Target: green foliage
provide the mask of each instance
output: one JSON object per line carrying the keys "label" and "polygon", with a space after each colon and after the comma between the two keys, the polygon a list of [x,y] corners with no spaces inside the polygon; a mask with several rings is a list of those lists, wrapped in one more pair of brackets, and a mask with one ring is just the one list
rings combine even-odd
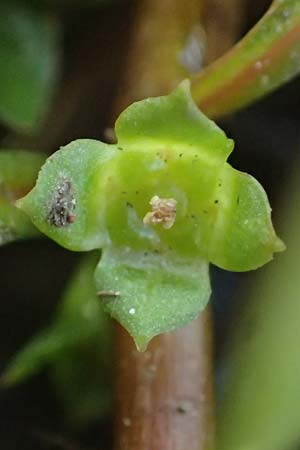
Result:
{"label": "green foliage", "polygon": [[49,105],[58,73],[58,26],[53,17],[45,12],[32,9],[28,6],[10,2],[1,4],[0,25],[0,117],[9,125],[27,132],[33,131],[43,117]]}
{"label": "green foliage", "polygon": [[271,223],[270,208],[265,192],[258,182],[248,175],[235,170],[225,161],[234,145],[217,126],[200,112],[191,99],[188,82],[184,82],[169,96],[150,99],[134,104],[122,113],[116,124],[117,145],[107,145],[97,141],[81,140],[73,142],[50,157],[42,168],[35,188],[25,197],[18,201],[18,206],[27,213],[41,231],[67,248],[81,251],[103,248],[103,256],[96,273],[97,287],[103,294],[107,310],[125,326],[141,348],[155,335],[175,328],[189,322],[206,305],[210,294],[208,271],[208,261],[228,270],[242,271],[257,268],[270,260],[274,252],[283,250],[284,246],[276,236]]}
{"label": "green foliage", "polygon": [[32,188],[37,178],[38,171],[45,160],[45,156],[23,151],[1,150],[0,155],[0,245],[19,239],[27,238],[35,236],[39,234],[38,230],[34,227],[32,223],[22,211],[15,207],[14,203],[16,199],[22,196]]}
{"label": "green foliage", "polygon": [[246,308],[238,323],[238,327],[223,359],[225,370],[222,382],[223,393],[219,424],[219,432],[217,448],[221,450],[239,450],[243,449],[260,450],[272,450],[295,449],[299,447],[300,432],[299,427],[300,401],[299,383],[300,371],[299,345],[300,339],[300,304],[299,300],[300,286],[299,268],[300,262],[300,210],[299,169],[285,197],[286,205],[281,221],[284,226],[284,234],[289,250],[258,275],[258,279],[250,293]]}
{"label": "green foliage", "polygon": [[81,423],[105,414],[110,406],[111,395],[110,390],[110,357],[111,341],[110,322],[97,296],[93,274],[98,254],[92,254],[83,259],[78,268],[74,273],[64,294],[53,323],[32,340],[10,363],[2,378],[2,383],[9,386],[22,381],[39,371],[45,366],[50,366],[51,377],[62,399],[68,417],[73,421]]}

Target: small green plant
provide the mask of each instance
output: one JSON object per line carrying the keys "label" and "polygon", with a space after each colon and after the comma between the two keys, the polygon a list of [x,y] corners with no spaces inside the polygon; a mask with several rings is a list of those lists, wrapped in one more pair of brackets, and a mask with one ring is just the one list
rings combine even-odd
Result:
{"label": "small green plant", "polygon": [[61,149],[47,160],[39,175],[36,186],[27,196],[17,201],[17,206],[27,213],[38,229],[68,249],[78,251],[101,249],[102,253],[95,275],[98,292],[104,303],[106,310],[124,326],[134,338],[138,349],[145,350],[150,339],[156,335],[176,328],[195,318],[208,302],[210,294],[208,262],[228,270],[244,271],[257,268],[271,259],[274,252],[284,250],[284,245],[276,236],[271,223],[270,208],[265,192],[255,179],[232,168],[226,161],[233,148],[233,142],[211,121],[200,112],[190,96],[188,83],[184,82],[169,96],[150,99],[133,104],[121,114],[116,123],[117,144],[110,145],[90,140],[78,140]]}
{"label": "small green plant", "polygon": [[[13,359],[1,380],[3,385],[10,385],[23,380],[46,364],[51,366],[51,377],[64,400],[65,410],[78,421],[89,421],[91,416],[105,414],[111,405],[110,366],[111,335],[109,315],[118,321],[133,338],[138,351],[144,351],[152,337],[178,328],[195,319],[208,303],[211,294],[209,263],[226,270],[241,272],[257,269],[270,261],[275,253],[283,251],[286,247],[276,234],[271,221],[271,209],[265,190],[255,178],[233,168],[227,161],[235,143],[211,120],[233,112],[259,99],[298,74],[300,70],[300,0],[277,0],[249,34],[229,52],[199,73],[184,81],[168,95],[144,99],[131,105],[121,113],[115,124],[116,144],[109,144],[89,139],[78,139],[61,148],[47,159],[45,155],[5,149],[0,152],[0,246],[16,240],[45,235],[70,251],[93,252],[85,256],[71,280],[52,323]],[[45,115],[56,83],[59,65],[58,48],[59,28],[54,16],[45,13],[42,8],[31,12],[21,5],[7,3],[0,19],[0,76],[0,115],[3,122],[24,133],[34,133]],[[24,70],[15,73],[14,66],[22,66]]]}

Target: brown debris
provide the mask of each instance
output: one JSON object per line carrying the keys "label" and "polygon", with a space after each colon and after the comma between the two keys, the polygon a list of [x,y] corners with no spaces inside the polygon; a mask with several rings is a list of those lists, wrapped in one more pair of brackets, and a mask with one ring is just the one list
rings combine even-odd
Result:
{"label": "brown debris", "polygon": [[160,224],[166,229],[170,229],[173,225],[175,221],[176,217],[176,213],[177,201],[172,198],[161,198],[156,195],[151,198],[149,203],[152,208],[152,211],[147,213],[143,219],[144,224]]}

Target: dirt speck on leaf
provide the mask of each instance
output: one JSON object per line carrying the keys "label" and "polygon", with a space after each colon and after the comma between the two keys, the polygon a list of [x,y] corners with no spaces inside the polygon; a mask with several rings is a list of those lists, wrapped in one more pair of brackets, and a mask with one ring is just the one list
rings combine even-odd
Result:
{"label": "dirt speck on leaf", "polygon": [[49,207],[48,218],[49,223],[54,226],[59,227],[64,227],[69,225],[75,222],[76,218],[75,212],[76,206],[76,201],[71,181],[66,178],[63,178],[58,182],[57,187]]}

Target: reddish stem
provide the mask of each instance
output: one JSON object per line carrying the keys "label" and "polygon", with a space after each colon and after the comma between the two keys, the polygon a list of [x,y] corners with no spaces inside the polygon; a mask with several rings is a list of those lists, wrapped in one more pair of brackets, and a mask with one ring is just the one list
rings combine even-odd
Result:
{"label": "reddish stem", "polygon": [[[115,450],[209,450],[213,448],[214,434],[214,411],[212,361],[212,322],[209,308],[196,320],[180,330],[156,337],[150,344],[146,353],[137,353],[132,339],[121,327],[117,326],[115,340],[116,357],[115,362],[116,377],[115,420]],[[177,83],[188,75],[182,66],[178,56],[188,41],[191,32],[199,27],[199,16],[205,12],[205,7],[210,8],[212,1],[202,0],[190,0],[186,2],[179,0],[139,0],[132,41],[128,53],[127,66],[124,70],[124,79],[117,97],[115,110],[118,112],[134,100],[169,92]],[[209,50],[205,61],[213,60],[220,49],[230,45],[238,27],[236,20],[232,20],[220,38],[220,21],[211,21],[207,18],[206,24],[209,29],[209,38],[215,37],[214,43]],[[223,0],[222,5],[216,0],[215,4],[217,9],[222,8],[221,18],[228,11],[227,17],[234,17],[241,0]]]}
{"label": "reddish stem", "polygon": [[132,339],[119,325],[116,330],[116,397],[115,450],[205,450],[213,448],[214,425],[212,360],[211,317],[209,309],[201,314],[199,318],[178,331],[164,334],[154,339],[145,353],[136,352]]}

